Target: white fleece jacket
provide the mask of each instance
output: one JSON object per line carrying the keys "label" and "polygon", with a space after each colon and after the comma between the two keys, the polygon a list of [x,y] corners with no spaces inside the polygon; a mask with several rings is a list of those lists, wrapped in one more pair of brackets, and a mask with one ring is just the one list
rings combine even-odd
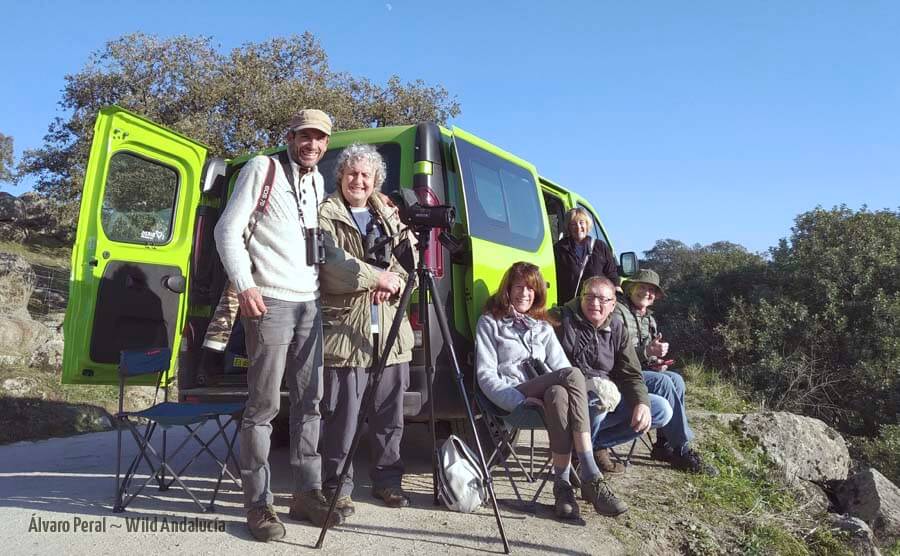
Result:
{"label": "white fleece jacket", "polygon": [[[256,286],[263,296],[288,301],[310,301],[318,298],[318,273],[316,267],[307,265],[305,238],[297,208],[297,201],[281,166],[275,156],[275,174],[266,212],[258,216],[258,222],[248,244],[245,244],[245,237],[269,167],[269,157],[260,155],[249,160],[239,173],[231,196],[215,229],[215,237],[218,251],[226,272],[239,293]],[[317,202],[324,201],[324,185],[322,175],[315,169],[299,178],[300,203],[306,227],[318,227]],[[299,166],[291,161],[295,177],[300,175]]]}

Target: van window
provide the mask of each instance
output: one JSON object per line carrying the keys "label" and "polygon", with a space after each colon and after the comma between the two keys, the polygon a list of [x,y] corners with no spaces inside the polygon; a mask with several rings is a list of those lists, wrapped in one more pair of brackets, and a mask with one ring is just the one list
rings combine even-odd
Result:
{"label": "van window", "polygon": [[545,191],[543,195],[552,236],[553,243],[557,242],[562,238],[566,231],[564,228],[565,224],[565,211],[561,198]]}
{"label": "van window", "polygon": [[534,176],[530,171],[475,146],[456,137],[458,156],[462,172],[466,199],[469,232],[472,236],[528,251],[537,251],[544,237],[543,220]]}
{"label": "van window", "polygon": [[593,226],[592,225],[591,234],[595,239],[608,243],[603,233],[600,225],[596,217],[592,211],[588,207],[583,204],[579,203],[579,207],[585,210],[591,217]]}
{"label": "van window", "polygon": [[[397,143],[373,144],[384,160],[387,170],[385,180],[381,188],[382,193],[388,194],[398,189],[401,165],[401,146]],[[337,186],[335,175],[338,157],[343,148],[335,148],[327,151],[317,167],[324,180],[326,194],[331,194],[336,190]]]}
{"label": "van window", "polygon": [[111,156],[101,211],[101,226],[108,239],[118,242],[148,244],[165,244],[171,239],[173,217],[178,187],[178,174],[174,169],[127,152],[118,152]]}

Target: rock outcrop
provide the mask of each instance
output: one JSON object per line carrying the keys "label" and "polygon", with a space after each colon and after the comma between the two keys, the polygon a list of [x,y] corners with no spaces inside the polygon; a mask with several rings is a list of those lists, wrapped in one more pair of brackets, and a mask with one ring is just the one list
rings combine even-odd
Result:
{"label": "rock outcrop", "polygon": [[71,242],[74,237],[74,228],[60,224],[58,207],[48,200],[33,192],[28,192],[16,197],[6,192],[0,192],[0,240],[19,242],[35,238],[50,238],[62,242]]}
{"label": "rock outcrop", "polygon": [[738,423],[739,430],[746,436],[754,440],[773,463],[783,470],[785,477],[790,481],[804,480],[819,483],[845,480],[849,472],[850,460],[847,446],[841,435],[820,420],[785,412],[766,412],[745,415]]}
{"label": "rock outcrop", "polygon": [[885,543],[900,541],[900,489],[875,469],[867,469],[854,475],[841,484],[836,490],[836,495],[840,504],[846,512],[863,520],[869,525],[880,542]]}
{"label": "rock outcrop", "polygon": [[872,531],[864,521],[858,518],[848,515],[842,515],[832,514],[829,519],[829,523],[833,529],[842,532],[847,535],[849,544],[857,556],[881,556],[881,552],[876,545],[874,536]]}

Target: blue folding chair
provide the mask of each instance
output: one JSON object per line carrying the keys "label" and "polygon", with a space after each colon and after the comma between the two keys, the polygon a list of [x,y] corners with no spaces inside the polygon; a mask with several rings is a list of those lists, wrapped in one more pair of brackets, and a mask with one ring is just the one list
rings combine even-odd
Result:
{"label": "blue folding chair", "polygon": [[[487,459],[487,466],[489,470],[501,465],[518,501],[527,511],[536,511],[536,503],[548,480],[552,457],[548,456],[535,475],[533,466],[534,458],[534,430],[547,430],[542,408],[535,406],[521,405],[512,412],[507,412],[488,399],[476,384],[475,391],[475,400],[480,409],[480,415],[494,443],[494,450]],[[507,460],[511,456],[523,473],[527,482],[534,483],[538,477],[544,475],[533,497],[527,501],[522,496]],[[517,434],[522,430],[531,432],[529,472],[525,468],[515,451]]]}
{"label": "blue folding chair", "polygon": [[[160,491],[166,491],[174,483],[181,487],[199,507],[201,511],[215,512],[215,502],[223,480],[226,475],[241,489],[240,481],[227,469],[229,461],[239,470],[234,451],[244,403],[177,403],[168,401],[168,386],[166,374],[169,369],[172,353],[169,348],[151,348],[143,350],[121,352],[119,368],[119,406],[115,417],[117,424],[117,447],[116,484],[114,512],[122,512],[146,486],[155,481]],[[162,387],[164,401],[140,411],[124,411],[124,399],[127,378],[157,373],[156,399]],[[208,503],[204,505],[197,496],[184,482],[182,475],[205,452],[219,465],[216,484]],[[138,447],[138,453],[131,462],[123,477],[120,472],[123,456],[122,429],[129,430]],[[173,459],[193,438],[200,446],[196,453],[177,471],[172,467]],[[169,428],[183,426],[189,434],[172,453],[167,453],[167,433]],[[212,444],[221,435],[227,450],[221,460],[212,449]],[[216,423],[216,432],[205,441],[200,436],[200,429],[207,423]],[[137,486],[136,475],[143,460],[149,468],[149,477]],[[162,441],[160,451],[153,446],[153,438],[158,426],[162,428]],[[226,430],[232,424],[235,431],[229,437]]]}

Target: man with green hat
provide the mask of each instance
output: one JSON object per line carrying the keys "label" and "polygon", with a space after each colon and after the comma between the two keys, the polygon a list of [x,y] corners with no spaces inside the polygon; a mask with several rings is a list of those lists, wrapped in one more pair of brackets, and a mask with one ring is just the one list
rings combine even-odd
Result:
{"label": "man with green hat", "polygon": [[649,269],[641,269],[622,283],[624,299],[618,302],[612,317],[621,321],[631,338],[643,369],[642,373],[648,392],[665,398],[670,404],[673,414],[671,420],[657,431],[657,439],[651,452],[652,458],[668,462],[676,468],[694,473],[717,474],[716,469],[703,461],[700,455],[689,446],[694,435],[688,423],[685,405],[685,383],[680,374],[668,369],[675,361],[667,358],[669,343],[664,341],[650,308],[656,300],[665,296],[660,284],[659,274]]}

